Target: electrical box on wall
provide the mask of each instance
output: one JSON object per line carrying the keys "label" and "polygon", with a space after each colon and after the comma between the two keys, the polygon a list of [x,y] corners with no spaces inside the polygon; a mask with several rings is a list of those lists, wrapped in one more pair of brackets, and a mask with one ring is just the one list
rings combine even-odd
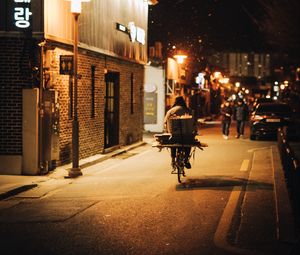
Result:
{"label": "electrical box on wall", "polygon": [[38,89],[23,89],[22,93],[23,111],[22,136],[22,147],[23,151],[22,164],[22,174],[27,175],[35,175],[39,174],[38,153],[38,96],[39,94]]}
{"label": "electrical box on wall", "polygon": [[43,94],[44,113],[43,122],[43,152],[45,165],[47,169],[44,170],[53,170],[56,166],[56,161],[59,160],[59,112],[58,91],[54,90],[45,90]]}

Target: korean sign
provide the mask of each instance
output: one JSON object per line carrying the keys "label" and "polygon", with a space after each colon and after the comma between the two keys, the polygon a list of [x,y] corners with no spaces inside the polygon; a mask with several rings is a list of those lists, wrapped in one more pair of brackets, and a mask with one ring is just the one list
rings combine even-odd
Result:
{"label": "korean sign", "polygon": [[128,34],[131,42],[135,42],[136,41],[142,44],[143,45],[145,45],[145,36],[146,38],[145,30],[141,28],[136,26],[134,23],[135,22],[129,22],[128,27],[125,26],[119,23],[116,23],[116,29],[125,33]]}
{"label": "korean sign", "polygon": [[32,15],[30,3],[31,3],[31,0],[14,0],[15,5],[14,10],[14,23],[17,28],[22,28],[20,29],[29,28],[31,25],[31,15]]}
{"label": "korean sign", "polygon": [[14,31],[24,31],[43,32],[44,28],[43,5],[43,0],[0,0],[0,31],[7,31],[5,32]]}

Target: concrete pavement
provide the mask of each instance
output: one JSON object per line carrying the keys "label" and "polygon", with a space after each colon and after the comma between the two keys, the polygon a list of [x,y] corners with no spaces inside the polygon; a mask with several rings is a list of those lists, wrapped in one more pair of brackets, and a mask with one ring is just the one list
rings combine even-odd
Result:
{"label": "concrete pavement", "polygon": [[[38,187],[44,183],[51,184],[47,186],[57,186],[58,181],[62,185],[68,182],[61,181],[68,178],[68,171],[72,166],[71,164],[67,164],[59,167],[45,175],[41,176],[9,175],[0,175],[0,200],[3,200],[12,196],[14,196],[22,192],[27,191],[33,188]],[[151,139],[152,134],[145,134],[143,141],[135,143],[131,145],[123,147],[112,152],[105,154],[100,154],[83,159],[78,162],[84,174],[84,168],[88,167],[95,164],[99,163],[105,160],[135,148],[143,145],[147,143],[147,140]]]}

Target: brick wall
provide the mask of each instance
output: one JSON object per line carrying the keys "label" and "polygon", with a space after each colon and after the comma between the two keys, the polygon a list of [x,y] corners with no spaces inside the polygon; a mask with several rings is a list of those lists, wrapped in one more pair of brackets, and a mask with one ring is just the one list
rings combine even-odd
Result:
{"label": "brick wall", "polygon": [[15,37],[11,38],[7,37],[1,37],[0,42],[0,155],[22,155],[22,89],[33,87],[32,76],[32,68],[36,59],[36,53],[35,41],[33,40]]}
{"label": "brick wall", "polygon": [[[104,123],[105,69],[120,73],[119,132],[119,144],[122,145],[141,140],[143,128],[143,90],[144,70],[143,65],[93,52],[79,49],[78,72],[82,77],[78,82],[78,115],[80,126],[80,159],[97,154],[102,153],[104,148]],[[0,39],[0,155],[22,155],[22,89],[37,86],[33,84],[32,67],[38,65],[38,47],[36,42],[19,38],[4,38]],[[57,43],[48,41],[46,45],[45,60],[44,66],[49,68],[48,73],[50,80],[45,86],[59,91],[60,115],[60,164],[71,162],[72,134],[72,119],[69,115],[69,76],[59,74],[59,55],[72,55],[72,47]],[[95,116],[91,118],[91,65],[95,65]],[[131,110],[131,89],[132,75],[133,77],[133,114]]]}
{"label": "brick wall", "polygon": [[[80,128],[79,148],[80,158],[83,158],[97,154],[102,153],[104,148],[104,118],[105,74],[104,70],[120,73],[120,93],[119,112],[120,116],[119,127],[119,145],[125,145],[129,142],[134,142],[142,140],[143,122],[143,90],[144,66],[132,62],[110,57],[97,53],[79,49],[78,64],[78,72],[82,77],[78,81],[78,116]],[[72,143],[72,119],[69,118],[69,76],[63,75],[59,75],[59,55],[72,55],[72,49],[67,49],[62,45],[56,44],[57,48],[55,50],[51,50],[47,53],[48,63],[50,67],[51,83],[51,87],[59,91],[60,111],[60,153],[61,163],[65,163],[70,162]],[[91,65],[95,66],[95,116],[91,118]],[[133,94],[134,110],[132,114],[131,110],[131,74],[133,74]]]}

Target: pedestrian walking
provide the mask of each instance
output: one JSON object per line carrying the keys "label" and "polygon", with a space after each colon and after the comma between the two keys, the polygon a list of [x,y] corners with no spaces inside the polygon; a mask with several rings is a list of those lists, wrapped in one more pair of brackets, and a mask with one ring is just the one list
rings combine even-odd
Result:
{"label": "pedestrian walking", "polygon": [[248,119],[249,112],[248,107],[244,102],[242,98],[238,99],[237,105],[234,108],[234,118],[236,121],[237,127],[237,131],[236,138],[244,137],[244,130],[245,124]]}
{"label": "pedestrian walking", "polygon": [[225,101],[225,102],[221,107],[221,121],[223,138],[227,140],[229,136],[229,133],[233,111],[229,101]]}

